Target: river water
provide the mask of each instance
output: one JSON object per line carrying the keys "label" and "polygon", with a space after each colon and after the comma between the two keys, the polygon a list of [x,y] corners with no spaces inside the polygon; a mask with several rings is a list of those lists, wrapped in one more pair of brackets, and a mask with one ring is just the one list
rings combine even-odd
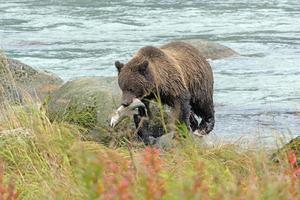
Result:
{"label": "river water", "polygon": [[157,45],[176,39],[202,39],[219,42],[239,52],[242,56],[235,58],[214,61],[210,62],[214,70],[215,80],[216,126],[211,136],[232,140],[245,139],[256,143],[258,138],[268,139],[280,136],[288,138],[300,135],[300,118],[298,114],[300,107],[300,0],[294,0],[196,0],[190,1],[168,0],[139,0],[135,1],[123,0],[102,1],[98,0],[0,0],[0,47],[11,57],[18,59],[27,64],[54,72],[62,77],[65,81],[80,76],[108,76],[117,75],[113,64],[115,60],[126,61],[139,48],[146,45]]}

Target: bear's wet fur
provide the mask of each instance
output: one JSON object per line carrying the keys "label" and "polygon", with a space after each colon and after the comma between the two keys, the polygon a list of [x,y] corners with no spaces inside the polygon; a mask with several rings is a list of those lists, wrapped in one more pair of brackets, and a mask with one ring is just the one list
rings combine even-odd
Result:
{"label": "bear's wet fur", "polygon": [[[150,114],[149,105],[149,100],[159,97],[162,103],[174,108],[174,113],[179,122],[184,123],[193,131],[200,129],[201,133],[208,134],[213,129],[214,125],[213,85],[213,73],[210,65],[197,49],[187,43],[181,42],[172,42],[160,47],[148,46],[141,48],[125,65],[116,60],[115,66],[118,70],[118,82],[123,94],[122,99],[122,105],[127,106],[132,102],[133,98],[138,98],[144,102]],[[198,122],[195,116],[201,117],[201,123]],[[140,114],[144,116],[145,112],[141,110]]]}

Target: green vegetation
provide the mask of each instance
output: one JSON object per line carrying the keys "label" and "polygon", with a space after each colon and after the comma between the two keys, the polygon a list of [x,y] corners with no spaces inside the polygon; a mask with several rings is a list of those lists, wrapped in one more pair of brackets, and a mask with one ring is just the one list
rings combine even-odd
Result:
{"label": "green vegetation", "polygon": [[[291,199],[300,199],[300,181],[297,175],[299,169],[295,163],[295,154],[289,148],[281,155],[290,155],[277,157],[277,163],[271,159],[271,152],[263,150],[242,150],[237,145],[225,144],[212,147],[203,146],[190,138],[179,138],[173,141],[176,147],[163,150],[144,146],[121,137],[117,138],[120,143],[111,143],[110,147],[91,141],[82,140],[85,132],[83,128],[61,122],[50,122],[43,109],[32,105],[25,108],[18,106],[7,106],[1,110],[0,143],[0,160],[3,174],[0,179],[0,198],[15,199],[16,195],[20,199],[140,199]],[[12,193],[11,198],[7,197]]]}
{"label": "green vegetation", "polygon": [[80,110],[75,107],[70,106],[70,107],[67,108],[66,113],[63,120],[71,123],[75,123],[83,127],[88,128],[93,128],[96,126],[97,112],[94,106],[90,106],[88,107],[84,110]]}

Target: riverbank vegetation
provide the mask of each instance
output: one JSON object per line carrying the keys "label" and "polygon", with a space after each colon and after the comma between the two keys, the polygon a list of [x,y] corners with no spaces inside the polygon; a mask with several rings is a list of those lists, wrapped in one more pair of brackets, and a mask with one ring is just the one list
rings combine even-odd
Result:
{"label": "riverbank vegetation", "polygon": [[211,146],[204,145],[190,138],[173,140],[174,146],[167,149],[159,149],[134,143],[126,138],[117,138],[121,141],[115,146],[108,147],[100,143],[86,140],[85,129],[80,127],[62,122],[50,122],[43,108],[32,105],[24,107],[7,105],[1,109],[0,146],[0,161],[1,165],[0,182],[0,199],[130,199],[299,199],[300,195],[299,160],[299,145],[287,148],[279,153],[271,155],[277,151],[266,150],[262,148],[253,150],[242,148],[235,144],[223,144]]}

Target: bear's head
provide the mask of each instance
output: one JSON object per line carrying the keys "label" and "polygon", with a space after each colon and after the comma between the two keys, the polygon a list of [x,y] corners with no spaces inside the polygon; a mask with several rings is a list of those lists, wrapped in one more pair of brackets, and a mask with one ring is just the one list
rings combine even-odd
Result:
{"label": "bear's head", "polygon": [[144,60],[138,59],[132,59],[126,64],[121,63],[118,61],[115,62],[115,65],[118,71],[118,82],[119,86],[122,91],[122,104],[123,106],[127,106],[131,104],[134,98],[137,98],[141,100],[146,96],[150,94],[152,91],[154,87],[153,78],[150,71],[149,67],[149,63],[147,60],[143,59]]}

